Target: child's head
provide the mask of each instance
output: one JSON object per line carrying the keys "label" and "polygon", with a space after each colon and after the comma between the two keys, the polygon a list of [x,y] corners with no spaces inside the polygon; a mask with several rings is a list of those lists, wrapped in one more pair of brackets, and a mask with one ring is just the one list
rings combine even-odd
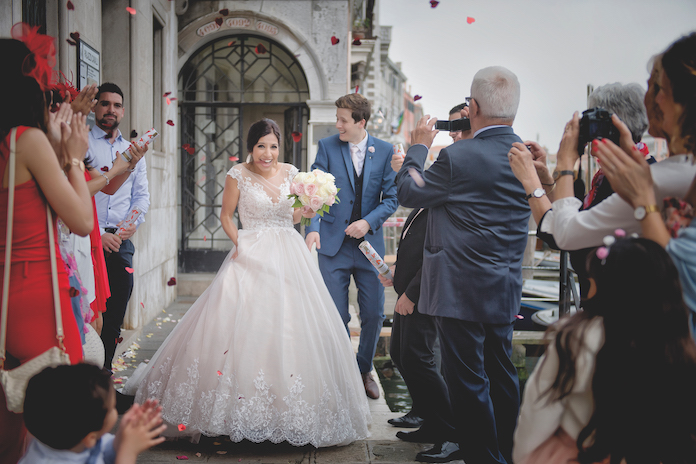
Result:
{"label": "child's head", "polygon": [[605,326],[621,328],[621,331],[639,339],[646,335],[652,338],[662,335],[663,339],[678,337],[689,337],[688,310],[682,298],[682,291],[678,272],[667,252],[656,242],[642,238],[619,238],[610,246],[599,249],[591,254],[588,260],[588,272],[591,279],[590,299],[585,304],[585,310],[603,317]]}
{"label": "child's head", "polygon": [[94,446],[98,439],[113,428],[118,416],[115,406],[116,397],[110,374],[96,366],[88,364],[78,364],[45,369],[30,380],[27,387],[24,408],[24,420],[27,428],[38,440],[54,449],[65,450],[72,449],[81,444],[88,448]]}

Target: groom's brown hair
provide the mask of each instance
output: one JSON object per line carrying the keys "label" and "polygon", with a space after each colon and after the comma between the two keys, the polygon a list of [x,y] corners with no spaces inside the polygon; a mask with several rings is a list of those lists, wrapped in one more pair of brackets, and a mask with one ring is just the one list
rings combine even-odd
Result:
{"label": "groom's brown hair", "polygon": [[364,119],[366,124],[369,120],[371,112],[371,104],[362,94],[353,93],[343,96],[336,100],[335,105],[339,108],[350,109],[355,123],[357,123]]}

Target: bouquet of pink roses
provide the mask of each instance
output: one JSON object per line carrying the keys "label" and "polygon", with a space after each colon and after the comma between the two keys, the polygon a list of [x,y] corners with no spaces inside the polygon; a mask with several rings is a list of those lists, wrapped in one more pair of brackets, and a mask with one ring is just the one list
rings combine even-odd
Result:
{"label": "bouquet of pink roses", "polygon": [[[335,178],[332,174],[317,169],[305,173],[301,172],[296,175],[290,186],[290,194],[287,196],[295,200],[293,208],[302,207],[306,213],[310,210],[322,216],[336,202],[340,201],[337,196],[338,190],[335,184]],[[311,219],[302,216],[301,225],[310,225]]]}

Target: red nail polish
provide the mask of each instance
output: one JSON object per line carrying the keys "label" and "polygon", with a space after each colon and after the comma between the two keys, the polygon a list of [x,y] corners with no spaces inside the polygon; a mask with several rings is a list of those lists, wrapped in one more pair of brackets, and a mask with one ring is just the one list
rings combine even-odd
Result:
{"label": "red nail polish", "polygon": [[602,138],[601,141],[604,145],[605,144],[607,143],[607,139]]}

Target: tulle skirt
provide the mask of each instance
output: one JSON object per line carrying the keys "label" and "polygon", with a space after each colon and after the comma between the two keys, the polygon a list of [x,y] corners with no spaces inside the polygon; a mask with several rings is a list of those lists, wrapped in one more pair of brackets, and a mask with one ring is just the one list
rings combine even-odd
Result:
{"label": "tulle skirt", "polygon": [[232,261],[233,249],[225,260],[210,286],[192,306],[154,356],[142,375],[134,375],[132,379],[138,386],[136,401],[141,402],[148,398],[158,398],[163,408],[163,417],[169,426],[165,435],[172,437],[188,437],[195,442],[203,434],[209,436],[227,435],[233,440],[287,442],[297,446],[311,444],[317,447],[346,444],[368,436],[370,413],[355,356],[348,335],[316,264],[300,235],[292,228],[270,228],[261,230],[239,230],[239,256]]}

